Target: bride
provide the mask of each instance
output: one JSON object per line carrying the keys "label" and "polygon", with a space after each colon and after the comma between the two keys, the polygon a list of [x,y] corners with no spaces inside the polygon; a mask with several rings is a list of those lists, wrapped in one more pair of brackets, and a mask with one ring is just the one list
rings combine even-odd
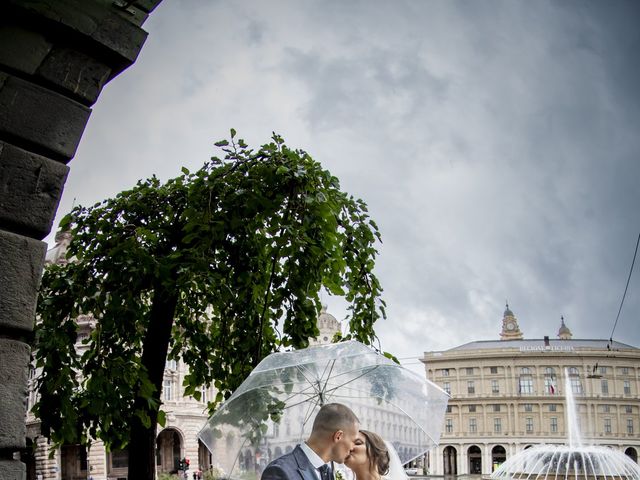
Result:
{"label": "bride", "polygon": [[407,480],[407,476],[405,472],[395,449],[390,443],[383,440],[380,436],[373,432],[365,430],[360,430],[355,441],[355,446],[345,461],[345,465],[351,470],[355,476],[355,480]]}

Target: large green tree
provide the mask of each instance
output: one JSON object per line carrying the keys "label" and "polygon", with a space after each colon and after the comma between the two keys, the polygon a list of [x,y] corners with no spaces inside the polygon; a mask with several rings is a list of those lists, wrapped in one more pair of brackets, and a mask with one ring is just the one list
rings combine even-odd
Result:
{"label": "large green tree", "polygon": [[[72,235],[67,264],[50,266],[44,273],[38,308],[36,363],[43,370],[38,382],[40,398],[33,412],[41,419],[43,432],[57,444],[103,440],[110,449],[129,449],[129,479],[153,479],[156,426],[164,422],[160,395],[166,358],[184,360],[191,370],[184,383],[185,394],[199,398],[199,386],[213,384],[219,392],[210,409],[230,394],[264,356],[281,348],[308,346],[308,339],[318,334],[316,323],[322,289],[347,299],[349,310],[349,336],[369,345],[375,338],[373,323],[385,315],[380,285],[373,271],[379,232],[364,203],[340,190],[339,181],[304,151],[289,149],[278,135],[255,152],[231,131],[231,139],[215,144],[224,151],[224,159],[214,157],[195,173],[184,169],[181,175],[164,183],[154,177],[92,207],[76,207],[60,225]],[[91,313],[98,321],[82,352],[76,351],[76,317]]]}

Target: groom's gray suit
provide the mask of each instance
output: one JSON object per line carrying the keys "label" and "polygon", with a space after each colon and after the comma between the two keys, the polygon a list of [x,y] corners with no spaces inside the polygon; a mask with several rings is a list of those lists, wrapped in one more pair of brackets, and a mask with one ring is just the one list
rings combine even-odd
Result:
{"label": "groom's gray suit", "polygon": [[266,467],[261,476],[261,480],[318,480],[316,470],[298,444],[294,450],[277,458]]}

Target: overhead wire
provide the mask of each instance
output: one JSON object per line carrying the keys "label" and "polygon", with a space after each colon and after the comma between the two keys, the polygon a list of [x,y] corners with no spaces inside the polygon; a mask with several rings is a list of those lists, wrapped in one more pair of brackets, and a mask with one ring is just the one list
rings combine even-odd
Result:
{"label": "overhead wire", "polygon": [[609,350],[612,346],[613,340],[613,335],[615,331],[622,309],[627,292],[634,266],[640,241],[640,233],[639,233],[635,248],[635,249],[629,273],[623,295],[620,304],[619,308],[610,337],[608,346],[607,347]]}

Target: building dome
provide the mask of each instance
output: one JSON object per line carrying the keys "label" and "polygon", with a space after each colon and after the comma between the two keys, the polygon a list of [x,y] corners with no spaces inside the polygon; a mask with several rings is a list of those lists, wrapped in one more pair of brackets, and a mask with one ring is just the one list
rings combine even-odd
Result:
{"label": "building dome", "polygon": [[331,343],[335,334],[341,332],[341,324],[334,316],[327,312],[327,306],[323,305],[320,313],[318,317],[317,323],[319,334],[315,339],[311,339],[310,344],[313,345]]}
{"label": "building dome", "polygon": [[509,307],[508,303],[506,303],[506,307],[504,312],[503,317],[514,317],[514,316],[513,312],[509,309]]}
{"label": "building dome", "polygon": [[563,316],[561,316],[561,325],[559,329],[558,334],[557,336],[562,340],[572,339],[572,333],[569,328],[565,325]]}
{"label": "building dome", "polygon": [[327,306],[323,304],[320,314],[318,318],[318,327],[320,330],[327,329],[336,330],[340,330],[340,324],[334,316],[327,312]]}

